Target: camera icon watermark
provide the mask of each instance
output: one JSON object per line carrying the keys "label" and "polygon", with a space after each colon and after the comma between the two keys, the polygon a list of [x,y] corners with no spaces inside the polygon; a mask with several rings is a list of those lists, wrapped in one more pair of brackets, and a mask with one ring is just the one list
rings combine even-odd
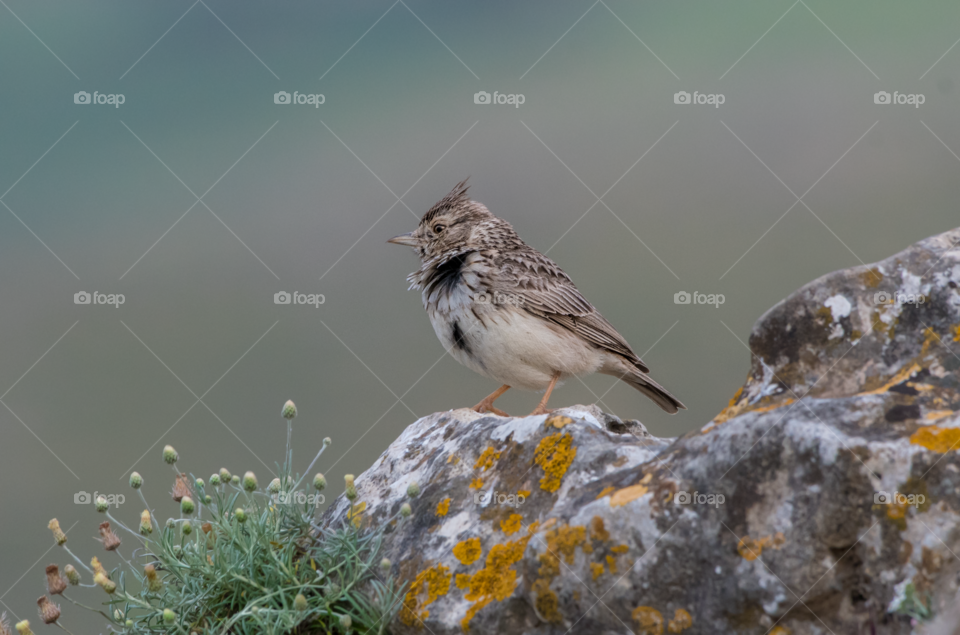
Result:
{"label": "camera icon watermark", "polygon": [[517,508],[525,502],[525,496],[521,494],[509,494],[496,491],[477,491],[473,497],[473,503],[484,506],[491,504],[503,505]]}
{"label": "camera icon watermark", "polygon": [[692,94],[686,91],[680,91],[673,94],[673,98],[674,104],[681,105],[711,105],[718,109],[725,102],[725,96],[722,94],[705,94],[695,90]]}
{"label": "camera icon watermark", "polygon": [[697,491],[692,493],[685,491],[679,491],[674,494],[674,505],[710,505],[716,508],[725,503],[725,496],[722,494],[702,494]]}
{"label": "camera icon watermark", "polygon": [[93,503],[102,497],[108,506],[116,507],[125,503],[125,495],[121,494],[116,494],[102,495],[95,491],[92,494],[86,491],[74,492],[74,503],[84,505]]}
{"label": "camera icon watermark", "polygon": [[681,291],[674,294],[674,304],[682,305],[689,304],[693,304],[712,305],[716,308],[725,303],[725,296],[722,294],[706,294],[695,291],[692,294],[685,291]]}
{"label": "camera icon watermark", "polygon": [[125,303],[125,294],[110,294],[100,293],[96,291],[92,293],[81,291],[73,295],[74,304],[81,305],[111,305],[116,308]]}
{"label": "camera icon watermark", "polygon": [[915,494],[905,495],[899,492],[895,491],[892,495],[888,492],[884,491],[879,491],[874,493],[874,504],[881,505],[893,505],[919,507],[925,503],[926,497],[922,494]]}
{"label": "camera icon watermark", "polygon": [[280,492],[272,496],[273,501],[278,504],[289,505],[293,504],[298,505],[308,505],[316,507],[322,505],[325,501],[325,495],[318,493],[312,493],[308,494],[302,491],[293,491],[291,492]]}
{"label": "camera icon watermark", "polygon": [[325,296],[322,294],[307,294],[296,291],[291,293],[286,291],[281,291],[274,294],[274,304],[283,305],[287,305],[291,304],[298,305],[311,305],[316,308],[325,303]]}
{"label": "camera icon watermark", "polygon": [[879,91],[874,94],[873,98],[874,104],[881,105],[888,105],[892,104],[899,105],[911,105],[918,108],[925,103],[925,94],[906,94],[896,91],[892,94],[886,91]]}
{"label": "camera icon watermark", "polygon": [[96,91],[91,95],[88,91],[79,91],[73,94],[74,104],[85,105],[93,104],[106,105],[112,105],[118,109],[125,101],[125,96],[122,94],[103,94]]}
{"label": "camera icon watermark", "polygon": [[920,305],[925,303],[926,297],[920,294],[894,293],[883,291],[874,293],[874,304],[879,305],[902,305],[907,304]]}
{"label": "camera icon watermark", "polygon": [[306,94],[296,91],[292,94],[286,91],[278,91],[273,95],[274,104],[283,105],[295,104],[302,105],[312,105],[316,108],[325,103],[325,96],[322,94]]}
{"label": "camera icon watermark", "polygon": [[505,94],[495,91],[492,95],[486,91],[480,91],[473,94],[474,104],[483,105],[493,104],[508,105],[512,105],[516,108],[525,103],[525,96],[522,94]]}

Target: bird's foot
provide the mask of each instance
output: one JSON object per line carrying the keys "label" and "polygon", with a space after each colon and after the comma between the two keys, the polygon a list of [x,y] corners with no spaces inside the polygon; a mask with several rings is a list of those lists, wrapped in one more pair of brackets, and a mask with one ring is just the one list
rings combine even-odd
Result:
{"label": "bird's foot", "polygon": [[502,417],[510,417],[509,414],[493,405],[493,401],[488,398],[483,400],[471,409],[479,413],[492,413]]}
{"label": "bird's foot", "polygon": [[547,408],[543,405],[539,405],[535,410],[531,412],[529,416],[534,416],[553,413],[555,410]]}

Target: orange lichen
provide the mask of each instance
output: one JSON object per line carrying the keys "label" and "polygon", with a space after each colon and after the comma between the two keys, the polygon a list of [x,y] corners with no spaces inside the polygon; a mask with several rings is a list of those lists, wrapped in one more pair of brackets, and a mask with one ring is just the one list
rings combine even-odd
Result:
{"label": "orange lichen", "polygon": [[605,559],[606,559],[607,564],[611,573],[616,574],[618,570],[614,556],[608,554]]}
{"label": "orange lichen", "polygon": [[573,423],[573,420],[569,417],[564,416],[560,415],[555,415],[548,418],[545,422],[545,427],[549,427],[552,426],[557,429],[561,429],[565,426]]}
{"label": "orange lichen", "polygon": [[577,455],[577,448],[571,446],[573,437],[570,433],[557,433],[546,437],[539,442],[535,454],[534,462],[543,469],[545,473],[540,482],[541,489],[551,492],[556,492],[559,488],[563,477]]}
{"label": "orange lichen", "polygon": [[492,446],[488,446],[480,455],[474,465],[474,470],[481,470],[485,472],[491,468],[496,460],[498,460],[500,456],[500,452],[495,450]]}
{"label": "orange lichen", "polygon": [[467,574],[461,573],[456,575],[455,582],[458,589],[463,589],[468,587],[471,576]]}
{"label": "orange lichen", "polygon": [[568,565],[573,565],[576,547],[584,545],[587,530],[582,526],[562,525],[549,531],[545,535],[547,546],[547,551],[539,556],[540,566],[539,575],[546,578],[552,578],[559,574],[561,556]]}
{"label": "orange lichen", "polygon": [[960,324],[956,325],[957,326],[952,327],[952,329],[954,333],[953,341],[958,342],[960,342]]}
{"label": "orange lichen", "polygon": [[668,633],[679,633],[688,628],[692,627],[693,622],[692,617],[689,612],[684,609],[680,608],[675,611],[674,618],[668,622]]}
{"label": "orange lichen", "polygon": [[[448,593],[452,576],[443,564],[439,564],[435,567],[426,569],[420,572],[412,583],[405,597],[403,606],[400,613],[400,617],[404,624],[411,626],[416,622],[425,620],[429,615],[429,611],[422,609]],[[425,594],[425,598],[421,597]]]}
{"label": "orange lichen", "polygon": [[924,418],[928,421],[936,421],[943,418],[953,415],[955,411],[949,410],[940,410],[927,413]]}
{"label": "orange lichen", "polygon": [[755,540],[749,536],[745,536],[739,541],[737,549],[739,554],[748,561],[752,561],[758,558],[762,553],[763,547],[769,547],[778,550],[786,543],[784,534],[780,531],[773,535],[768,535]]}
{"label": "orange lichen", "polygon": [[452,550],[454,556],[464,565],[469,565],[478,560],[482,551],[479,538],[475,537],[460,542],[455,545]]}
{"label": "orange lichen", "polygon": [[633,619],[638,622],[638,635],[662,635],[663,631],[663,618],[660,612],[651,607],[645,606],[635,608],[631,615]]}
{"label": "orange lichen", "polygon": [[561,623],[563,619],[559,609],[559,601],[555,592],[549,588],[549,582],[542,579],[536,581],[533,586],[533,590],[536,595],[535,604],[538,613],[545,621],[553,623]]}
{"label": "orange lichen", "polygon": [[616,507],[625,505],[630,502],[645,495],[649,490],[645,485],[641,484],[626,487],[618,490],[612,495],[609,503],[611,507]]}
{"label": "orange lichen", "polygon": [[872,395],[885,393],[894,386],[904,382],[913,374],[919,372],[922,368],[917,364],[915,363],[910,366],[902,369],[892,378],[878,388],[873,390],[860,393],[862,395]]}
{"label": "orange lichen", "polygon": [[591,563],[590,566],[593,580],[597,580],[599,576],[603,574],[605,570],[602,563]]}
{"label": "orange lichen", "polygon": [[521,559],[531,534],[515,541],[493,546],[486,557],[485,567],[465,580],[463,588],[470,588],[463,598],[473,603],[469,608],[461,622],[461,626],[464,631],[469,631],[469,622],[481,609],[494,600],[502,601],[511,595],[516,585],[517,572],[511,566]]}
{"label": "orange lichen", "polygon": [[590,530],[591,537],[593,540],[608,541],[610,538],[610,534],[605,528],[603,517],[595,516],[591,519]]}
{"label": "orange lichen", "polygon": [[783,626],[778,625],[770,631],[768,635],[791,635],[791,631]]}
{"label": "orange lichen", "polygon": [[622,544],[611,548],[611,552],[615,554],[622,554],[627,552],[629,548],[627,544]]}
{"label": "orange lichen", "polygon": [[522,516],[519,514],[511,514],[507,519],[500,522],[501,529],[505,534],[510,535],[517,532],[521,528],[522,520]]}
{"label": "orange lichen", "polygon": [[447,463],[452,463],[455,465],[459,463],[460,459],[459,455],[451,454],[452,455],[448,456]]}
{"label": "orange lichen", "polygon": [[940,453],[946,453],[960,446],[960,428],[943,428],[933,425],[920,428],[910,436],[910,443],[920,445],[932,451]]}
{"label": "orange lichen", "polygon": [[523,496],[521,497],[527,498],[531,495],[531,491],[529,490],[518,490],[517,495],[519,497]]}
{"label": "orange lichen", "polygon": [[482,488],[483,484],[483,483],[482,479],[478,478],[474,478],[476,479],[473,479],[469,486],[470,489],[478,489]]}
{"label": "orange lichen", "polygon": [[612,486],[606,486],[596,497],[596,501],[606,496],[615,490],[616,488]]}
{"label": "orange lichen", "polygon": [[451,500],[449,497],[442,499],[437,505],[436,510],[436,517],[444,517],[448,513]]}

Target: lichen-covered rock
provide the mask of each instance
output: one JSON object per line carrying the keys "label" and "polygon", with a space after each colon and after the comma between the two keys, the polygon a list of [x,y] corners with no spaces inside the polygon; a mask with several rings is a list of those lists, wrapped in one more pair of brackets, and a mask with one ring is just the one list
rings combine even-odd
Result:
{"label": "lichen-covered rock", "polygon": [[[414,516],[387,533],[384,553],[410,587],[394,629],[398,633],[604,634],[609,633],[878,634],[953,633],[960,566],[960,265],[959,229],[925,240],[879,264],[832,273],[802,288],[762,316],[751,335],[752,367],[745,385],[709,424],[676,440],[654,438],[637,422],[622,422],[592,406],[573,406],[542,417],[504,418],[462,410],[433,414],[412,424],[356,482],[359,505],[338,499],[321,522],[383,523],[409,501]],[[421,488],[416,499],[406,496],[411,481]]]}

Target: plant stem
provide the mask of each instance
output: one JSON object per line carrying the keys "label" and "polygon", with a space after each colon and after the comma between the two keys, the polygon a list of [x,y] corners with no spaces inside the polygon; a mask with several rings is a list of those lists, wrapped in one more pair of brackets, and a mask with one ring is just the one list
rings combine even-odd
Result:
{"label": "plant stem", "polygon": [[70,550],[66,545],[62,545],[65,551],[71,555],[78,563],[92,575],[93,571]]}

